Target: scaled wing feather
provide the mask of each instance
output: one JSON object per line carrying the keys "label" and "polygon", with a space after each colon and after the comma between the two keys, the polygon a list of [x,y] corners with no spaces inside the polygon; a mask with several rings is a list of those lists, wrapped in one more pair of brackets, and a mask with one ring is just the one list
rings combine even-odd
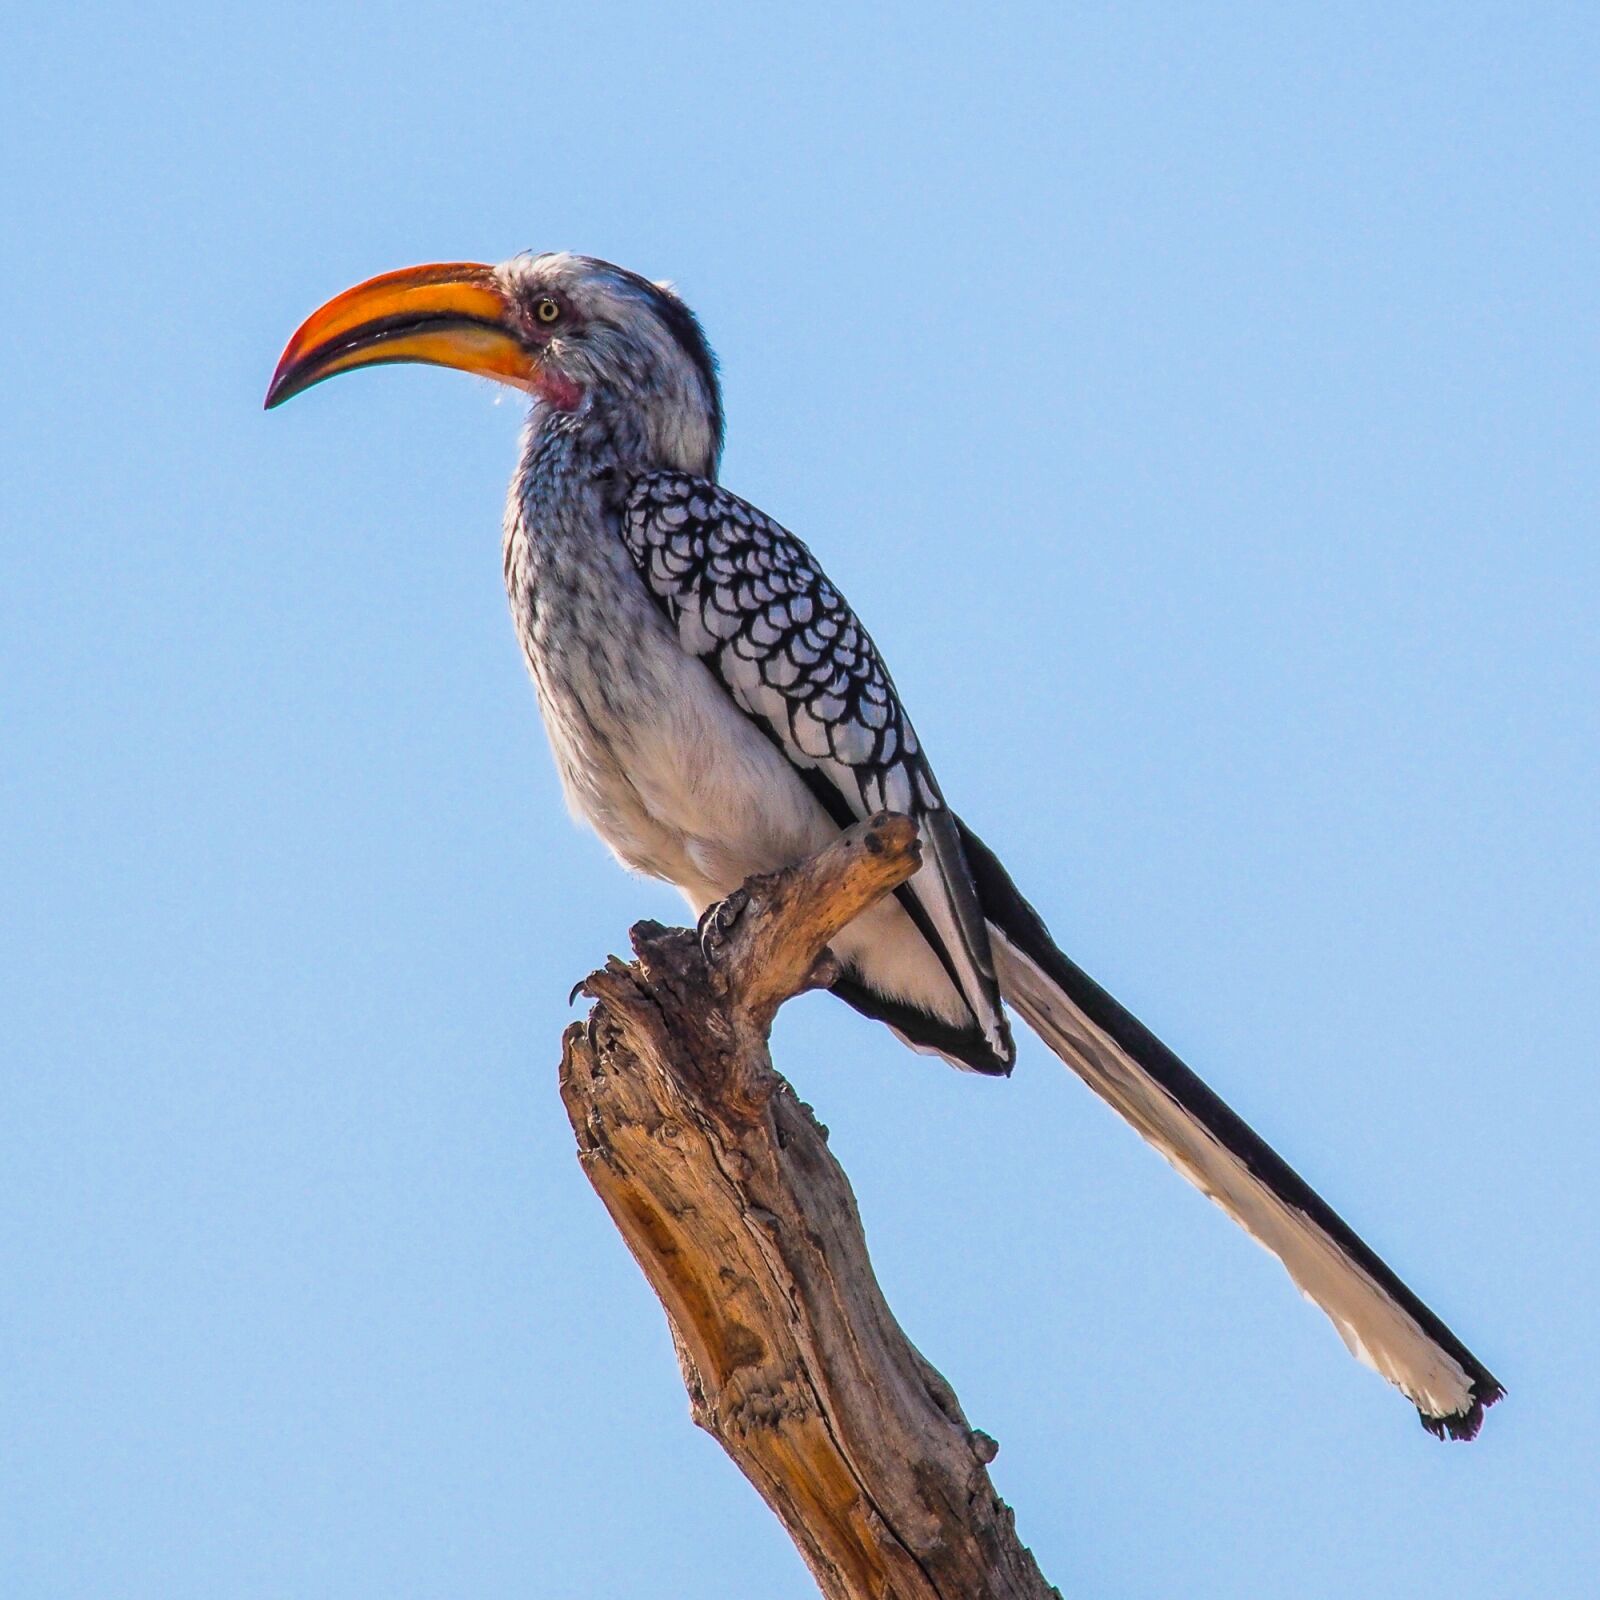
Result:
{"label": "scaled wing feather", "polygon": [[711,482],[681,472],[651,472],[633,479],[622,512],[622,536],[640,574],[676,629],[684,648],[707,664],[742,710],[776,742],[841,826],[885,809],[915,816],[923,827],[927,859],[902,898],[969,1005],[995,1055],[1008,1066],[1014,1053],[1000,1001],[984,915],[963,856],[961,838],[891,679],[869,635],[804,544],[754,507]]}

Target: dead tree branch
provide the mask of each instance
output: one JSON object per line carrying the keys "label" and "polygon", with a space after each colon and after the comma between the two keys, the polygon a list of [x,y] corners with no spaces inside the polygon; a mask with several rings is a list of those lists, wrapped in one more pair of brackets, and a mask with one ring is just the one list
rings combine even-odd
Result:
{"label": "dead tree branch", "polygon": [[953,1391],[902,1334],[874,1278],[852,1192],[820,1125],[773,1068],[765,1041],[774,1013],[791,994],[830,983],[838,973],[826,943],[855,916],[910,877],[920,861],[915,824],[884,813],[855,827],[810,859],[771,877],[752,879],[693,932],[642,922],[631,931],[636,962],[614,959],[580,986],[597,1003],[565,1036],[560,1085],[585,1171],[667,1311],[695,1421],[716,1437],[784,1523],[828,1600],[1055,1600],[985,1471],[997,1446],[968,1425]]}

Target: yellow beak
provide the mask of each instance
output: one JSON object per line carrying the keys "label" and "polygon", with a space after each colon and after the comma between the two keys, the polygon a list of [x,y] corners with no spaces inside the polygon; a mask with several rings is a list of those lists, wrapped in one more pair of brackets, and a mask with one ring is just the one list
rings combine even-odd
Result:
{"label": "yellow beak", "polygon": [[341,294],[312,314],[293,335],[278,365],[264,403],[269,410],[334,374],[376,364],[425,363],[473,372],[527,390],[537,373],[536,362],[517,332],[516,309],[497,282],[491,267],[473,263],[449,263],[416,267],[380,275]]}

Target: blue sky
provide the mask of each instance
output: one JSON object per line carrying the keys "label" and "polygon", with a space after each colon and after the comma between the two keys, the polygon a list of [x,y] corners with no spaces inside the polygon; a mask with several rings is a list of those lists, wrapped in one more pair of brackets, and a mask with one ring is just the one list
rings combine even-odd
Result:
{"label": "blue sky", "polygon": [[1596,817],[1597,34],[1590,6],[1151,7],[165,7],[24,7],[0,72],[7,137],[0,570],[0,1253],[0,1576],[9,1597],[810,1596],[813,1588],[774,1520],[688,1416],[662,1318],[577,1168],[553,1077],[568,987],[674,897],[622,873],[566,820],[499,588],[498,517],[520,413],[478,381],[418,368],[359,374],[263,416],[265,380],[302,315],[357,278],[407,263],[570,246],[679,282],[723,357],[730,427],[724,479],[808,539],[876,634],[953,800],[998,847],[1072,953],[1170,1040],[1342,1210],[1509,1385],[1476,1445],[1439,1446],[1255,1249],[1032,1044],[1010,1083],[970,1079],[923,1060],[819,995],[781,1017],[778,1060],[834,1131],[891,1304],[1001,1450],[992,1472],[1047,1573],[1070,1595],[1490,1596],[1581,1593],[1600,1559]]}

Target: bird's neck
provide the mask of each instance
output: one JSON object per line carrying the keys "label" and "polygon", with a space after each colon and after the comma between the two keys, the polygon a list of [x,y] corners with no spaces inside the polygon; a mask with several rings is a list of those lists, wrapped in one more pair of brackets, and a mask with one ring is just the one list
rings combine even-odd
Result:
{"label": "bird's neck", "polygon": [[678,470],[714,480],[717,467],[714,423],[703,407],[600,393],[584,396],[574,408],[566,409],[542,400],[530,412],[524,444],[524,468],[536,470],[542,477],[553,468],[562,477],[573,470],[587,476],[614,468],[621,477],[654,470]]}

